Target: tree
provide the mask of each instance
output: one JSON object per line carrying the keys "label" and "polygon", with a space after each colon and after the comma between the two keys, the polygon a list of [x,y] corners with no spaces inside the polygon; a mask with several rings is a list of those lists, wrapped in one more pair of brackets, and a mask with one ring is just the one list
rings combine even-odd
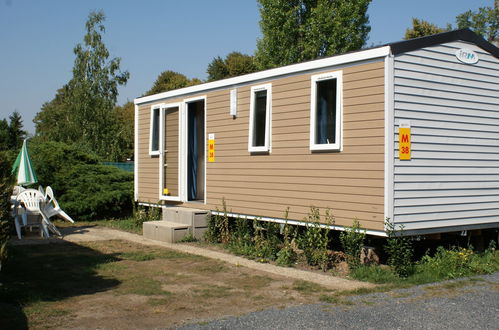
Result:
{"label": "tree", "polygon": [[1,121],[0,119],[0,150],[7,150],[9,146],[9,125],[7,120],[6,119],[2,119]]}
{"label": "tree", "polygon": [[404,39],[407,40],[425,36],[436,34],[448,31],[452,29],[450,25],[447,26],[447,28],[441,28],[433,24],[421,19],[413,18],[412,21],[412,28],[407,28],[405,34]]}
{"label": "tree", "polygon": [[19,151],[22,145],[23,141],[27,137],[27,132],[23,129],[23,125],[21,116],[18,111],[14,111],[9,117],[9,122],[5,119],[0,120],[0,150],[8,150]]}
{"label": "tree", "polygon": [[9,117],[10,122],[9,127],[9,145],[10,149],[18,150],[22,147],[23,141],[27,136],[27,132],[23,129],[23,125],[21,116],[18,111],[14,111]]}
{"label": "tree", "polygon": [[495,0],[495,8],[487,7],[483,7],[479,8],[477,12],[469,10],[461,14],[456,17],[456,22],[459,29],[465,28],[469,28],[476,33],[481,35],[485,39],[498,45],[499,43],[498,31],[499,27],[499,9],[498,0]]}
{"label": "tree", "polygon": [[75,123],[73,123],[73,116],[70,110],[68,95],[68,84],[58,90],[53,100],[44,103],[41,108],[41,111],[37,113],[33,120],[35,124],[36,134],[38,137],[46,141],[64,141],[69,142],[78,140],[78,130],[75,129]]}
{"label": "tree", "polygon": [[255,58],[258,69],[265,69],[337,54],[359,49],[364,45],[370,29],[367,10],[371,0],[258,0],[260,7],[260,25],[263,36],[257,43]]}
{"label": "tree", "polygon": [[83,44],[77,44],[74,49],[75,59],[72,78],[63,88],[59,90],[54,100],[45,104],[35,119],[37,126],[37,134],[44,135],[54,140],[80,144],[93,151],[105,159],[114,160],[124,157],[120,148],[121,142],[117,140],[119,136],[116,132],[120,129],[117,125],[114,108],[116,103],[119,86],[125,85],[129,77],[129,72],[120,70],[120,58],[109,59],[109,52],[102,40],[102,35],[105,31],[104,25],[105,17],[102,11],[90,13],[85,26],[86,28]]}
{"label": "tree", "polygon": [[[480,35],[485,39],[497,45],[499,44],[499,38],[498,34],[499,24],[499,0],[495,0],[494,8],[488,7],[479,8],[476,12],[469,10],[456,16],[456,23],[458,29],[468,28]],[[407,29],[405,35],[406,40],[435,34],[452,30],[453,28],[451,24],[447,24],[446,28],[441,28],[429,22],[415,18],[413,18],[412,21],[413,27]]]}
{"label": "tree", "polygon": [[255,72],[257,69],[254,61],[254,57],[249,55],[243,54],[239,52],[230,52],[224,60],[219,56],[213,59],[211,63],[209,64],[207,69],[208,77],[208,81],[213,81],[245,74]]}
{"label": "tree", "polygon": [[163,72],[158,76],[151,89],[146,92],[144,96],[155,94],[181,88],[199,84],[203,82],[199,79],[195,78],[189,80],[185,75],[172,71],[168,70]]}

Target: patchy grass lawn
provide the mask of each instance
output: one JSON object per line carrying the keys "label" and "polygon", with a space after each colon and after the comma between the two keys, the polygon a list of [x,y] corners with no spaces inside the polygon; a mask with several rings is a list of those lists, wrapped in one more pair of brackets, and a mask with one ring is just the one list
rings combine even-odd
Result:
{"label": "patchy grass lawn", "polygon": [[273,275],[197,256],[177,252],[159,247],[149,247],[126,241],[115,240],[109,241],[88,242],[79,244],[65,243],[40,245],[14,246],[10,249],[11,257],[1,274],[0,301],[0,328],[8,329],[17,328],[146,328],[171,327],[191,321],[201,321],[231,315],[236,315],[262,309],[323,301],[333,302],[340,301],[333,297],[334,292],[315,284]]}

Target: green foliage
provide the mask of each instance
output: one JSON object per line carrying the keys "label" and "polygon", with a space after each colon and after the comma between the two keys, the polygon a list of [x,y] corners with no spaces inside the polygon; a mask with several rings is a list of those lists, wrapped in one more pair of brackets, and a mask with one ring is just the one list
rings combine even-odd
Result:
{"label": "green foliage", "polygon": [[430,279],[433,281],[451,279],[478,274],[489,274],[499,270],[499,256],[496,250],[494,241],[484,253],[480,254],[475,252],[470,248],[452,248],[447,250],[442,247],[438,247],[434,256],[426,255],[418,262],[416,266],[415,277],[423,277],[427,278],[431,275]]}
{"label": "green foliage", "polygon": [[404,235],[403,226],[402,226],[397,230],[394,224],[387,219],[385,222],[385,226],[388,237],[387,239],[387,243],[384,248],[388,255],[388,263],[399,276],[406,277],[412,273],[413,269],[412,256],[413,258],[413,247],[410,238]]}
{"label": "green foliage", "polygon": [[296,262],[297,258],[297,253],[293,247],[293,243],[296,237],[297,231],[292,226],[288,225],[287,221],[289,213],[289,206],[285,212],[285,216],[286,222],[282,228],[283,238],[283,242],[282,247],[277,254],[276,264],[283,266],[290,266]]}
{"label": "green foliage", "polygon": [[257,220],[253,221],[254,235],[254,252],[253,257],[254,257],[261,261],[270,260],[275,260],[280,249],[281,241],[279,235],[279,224],[272,222],[265,222]]}
{"label": "green foliage", "polygon": [[364,245],[365,235],[365,230],[363,231],[358,220],[354,220],[353,224],[351,228],[346,228],[344,232],[340,233],[340,241],[343,248],[348,257],[347,260],[350,269],[354,269],[360,267],[360,256],[362,249]]}
{"label": "green foliage", "polygon": [[327,209],[325,213],[325,218],[327,226],[323,229],[320,223],[320,210],[312,206],[306,219],[307,225],[303,231],[298,235],[297,239],[299,247],[303,250],[308,264],[315,266],[319,266],[322,270],[326,271],[329,264],[329,259],[328,246],[330,241],[329,236],[330,228],[328,227],[334,223],[334,218]]}
{"label": "green foliage", "polygon": [[102,34],[106,31],[103,23],[105,19],[103,12],[90,12],[86,25],[86,31],[83,44],[77,44],[74,49],[75,59],[72,79],[62,88],[58,91],[56,97],[51,102],[44,104],[40,112],[35,119],[37,134],[48,140],[62,141],[72,143],[77,143],[96,153],[107,160],[119,160],[123,158],[122,145],[125,143],[119,140],[123,137],[119,133],[121,128],[113,110],[115,106],[118,94],[118,86],[126,84],[130,73],[120,71],[120,58],[109,59],[109,52],[102,40]]}
{"label": "green foliage", "polygon": [[188,234],[187,232],[187,236],[186,234],[181,240],[178,241],[181,243],[196,242],[197,240],[192,234],[190,231]]}
{"label": "green foliage", "polygon": [[263,37],[257,41],[257,50],[255,56],[258,69],[266,69],[295,63],[320,57],[333,55],[359,49],[365,44],[370,28],[368,21],[367,10],[371,0],[338,0],[334,1],[328,0],[258,0],[261,14],[260,26]]}
{"label": "green foliage", "polygon": [[167,70],[163,72],[158,76],[151,89],[146,92],[144,96],[165,92],[167,91],[181,88],[195,85],[200,84],[202,81],[196,78],[188,79],[185,75],[172,71]]}
{"label": "green foliage", "polygon": [[150,221],[156,221],[161,219],[161,210],[163,210],[159,207],[148,207],[140,205],[139,205],[135,203],[133,205],[133,221],[135,225],[135,227],[140,228],[142,228],[142,224],[145,222]]}
{"label": "green foliage", "polygon": [[132,208],[133,174],[124,171],[117,168],[98,164],[99,158],[94,154],[88,153],[84,150],[73,145],[68,145],[61,142],[45,142],[34,139],[30,145],[30,152],[40,184],[44,186],[50,185],[53,189],[61,208],[65,210],[73,219],[84,220],[90,220],[123,216],[131,214]]}
{"label": "green foliage", "polygon": [[106,218],[122,217],[130,214],[132,210],[133,178],[133,174],[110,166],[99,165],[80,164],[71,167],[56,177],[58,190],[54,191],[61,196],[58,200],[61,205],[68,214],[82,220],[92,220]]}
{"label": "green foliage", "polygon": [[220,58],[219,56],[213,59],[211,63],[209,64],[207,69],[208,77],[208,81],[213,81],[222,79],[241,75],[257,71],[253,56],[243,54],[239,52],[232,52],[227,55],[225,59]]}
{"label": "green foliage", "polygon": [[231,239],[228,247],[230,251],[236,254],[241,255],[251,256],[254,252],[254,245],[253,238],[254,234],[253,229],[252,222],[245,218],[237,217],[235,220],[235,226],[231,235]]}
{"label": "green foliage", "polygon": [[5,152],[0,151],[0,270],[1,270],[3,261],[7,258],[7,244],[10,234],[12,221],[10,211],[10,197],[12,193],[13,178],[10,173],[11,163]]}
{"label": "green foliage", "polygon": [[[229,219],[227,212],[227,206],[225,200],[226,199],[222,199],[222,207],[223,215],[218,214],[209,216],[208,221],[208,228],[205,234],[205,240],[212,243],[221,243],[226,244],[230,242]],[[219,210],[217,207],[217,213]]]}
{"label": "green foliage", "polygon": [[496,44],[496,47],[499,43],[498,37],[499,21],[499,9],[497,0],[496,0],[494,8],[488,7],[483,7],[479,8],[476,12],[469,10],[461,14],[456,17],[456,22],[459,29],[465,28],[469,28],[476,33],[480,35],[485,39]]}
{"label": "green foliage", "polygon": [[[493,43],[497,46],[499,43],[498,31],[499,27],[499,9],[496,1],[494,8],[488,7],[482,7],[476,11],[469,10],[456,16],[456,24],[458,29],[468,28],[480,35],[485,39]],[[447,24],[446,28],[442,28],[421,19],[413,18],[412,21],[412,28],[407,28],[405,35],[405,40],[426,36],[449,31],[453,28],[451,24]]]}
{"label": "green foliage", "polygon": [[433,24],[421,19],[413,18],[412,21],[412,28],[407,28],[405,34],[404,39],[407,40],[427,36],[444,32],[449,31],[452,29],[450,25],[447,26],[447,28],[441,28]]}
{"label": "green foliage", "polygon": [[59,181],[58,176],[67,171],[73,166],[81,164],[99,164],[99,157],[92,153],[77,145],[69,145],[62,142],[57,142],[53,141],[45,142],[40,139],[34,139],[30,140],[30,156],[39,180],[39,184],[45,186],[49,185],[56,189],[59,188]]}
{"label": "green foliage", "polygon": [[21,116],[18,111],[14,111],[9,117],[9,122],[5,119],[0,120],[0,150],[8,150],[19,151],[22,145],[23,141],[27,136],[27,132],[23,129],[23,125]]}

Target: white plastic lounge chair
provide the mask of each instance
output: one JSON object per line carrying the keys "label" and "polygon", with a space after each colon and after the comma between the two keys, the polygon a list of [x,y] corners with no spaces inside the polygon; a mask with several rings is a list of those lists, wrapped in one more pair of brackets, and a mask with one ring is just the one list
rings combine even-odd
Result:
{"label": "white plastic lounge chair", "polygon": [[[42,210],[45,208],[45,196],[41,194],[38,190],[32,189],[28,189],[17,195],[16,204],[14,210],[14,218],[17,235],[20,240],[22,237],[21,232],[21,228],[25,226],[37,226],[41,228],[41,236],[49,237],[49,230],[60,236],[62,236],[55,226],[50,222]],[[28,220],[30,215],[35,216],[39,220],[36,222],[31,224]],[[20,213],[20,208],[24,211],[21,215]],[[21,222],[19,218],[22,217],[22,224]]]}
{"label": "white plastic lounge chair", "polygon": [[38,190],[41,194],[45,196],[46,199],[46,195],[44,189],[42,185],[39,185]]}
{"label": "white plastic lounge chair", "polygon": [[44,210],[45,215],[49,218],[56,215],[72,223],[74,223],[73,219],[62,210],[54,196],[53,190],[50,186],[46,186],[46,197],[47,203]]}

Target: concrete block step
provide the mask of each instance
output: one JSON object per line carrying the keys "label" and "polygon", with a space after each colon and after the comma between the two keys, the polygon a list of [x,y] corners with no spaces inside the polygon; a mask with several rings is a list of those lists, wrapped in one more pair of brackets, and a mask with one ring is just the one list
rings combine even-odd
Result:
{"label": "concrete block step", "polygon": [[172,222],[168,221],[151,221],[143,223],[143,237],[150,239],[164,242],[173,243],[177,242],[186,236],[191,230],[190,226],[185,224]]}
{"label": "concrete block step", "polygon": [[207,227],[207,220],[206,218],[210,211],[205,210],[189,208],[179,207],[165,207],[163,209],[162,220],[169,222],[180,223],[192,226],[196,228],[199,227]]}

